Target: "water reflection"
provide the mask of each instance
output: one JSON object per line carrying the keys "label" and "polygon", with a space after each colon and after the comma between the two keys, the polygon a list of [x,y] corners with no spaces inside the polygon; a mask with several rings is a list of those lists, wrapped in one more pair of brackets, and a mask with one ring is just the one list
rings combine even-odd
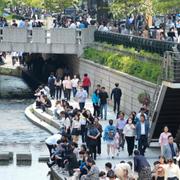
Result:
{"label": "water reflection", "polygon": [[30,89],[26,83],[20,78],[11,76],[0,75],[0,97],[7,98],[9,97],[12,98],[29,97],[30,94],[32,94]]}
{"label": "water reflection", "polygon": [[[49,169],[45,163],[39,163],[38,158],[43,155],[43,156],[47,156],[48,152],[46,147],[43,141],[50,135],[47,132],[32,124],[24,115],[24,110],[33,100],[9,100],[11,101],[5,100],[0,100],[0,117],[1,115],[0,122],[0,153],[5,152],[13,152],[13,161],[0,161],[0,180],[49,180],[51,176],[47,176]],[[26,162],[19,161],[18,163],[16,160],[16,154],[20,153],[32,153],[32,161]]]}

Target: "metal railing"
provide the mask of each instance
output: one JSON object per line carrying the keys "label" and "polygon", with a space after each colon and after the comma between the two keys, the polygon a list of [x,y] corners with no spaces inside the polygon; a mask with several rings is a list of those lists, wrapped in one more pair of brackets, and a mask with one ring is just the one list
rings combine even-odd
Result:
{"label": "metal railing", "polygon": [[106,42],[114,45],[115,44],[121,44],[125,46],[126,47],[132,47],[138,50],[146,50],[146,51],[158,53],[162,55],[167,51],[172,51],[172,49],[175,45],[180,52],[180,44],[178,43],[167,41],[162,41],[153,39],[145,38],[137,36],[129,35],[124,35],[117,33],[111,32],[107,32],[95,31],[95,41],[102,42]]}
{"label": "metal railing", "polygon": [[169,51],[164,54],[163,73],[163,80],[170,82],[176,83],[180,83],[180,53],[178,52],[171,52]]}

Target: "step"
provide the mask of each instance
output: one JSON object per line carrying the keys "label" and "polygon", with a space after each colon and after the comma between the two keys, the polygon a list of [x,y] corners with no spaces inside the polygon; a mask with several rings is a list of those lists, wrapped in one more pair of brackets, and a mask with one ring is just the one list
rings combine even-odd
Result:
{"label": "step", "polygon": [[40,120],[37,116],[32,113],[33,109],[32,111],[32,105],[31,105],[27,107],[25,111],[25,114],[26,116],[31,122],[44,129],[51,134],[53,134],[58,133],[58,129],[50,125],[44,121]]}
{"label": "step", "polygon": [[40,109],[36,109],[36,107],[34,103],[33,105],[33,114],[39,118],[41,120],[52,126],[57,129],[61,128],[60,127],[58,122],[54,120],[53,121],[53,117],[47,113],[46,112],[42,112],[42,110]]}

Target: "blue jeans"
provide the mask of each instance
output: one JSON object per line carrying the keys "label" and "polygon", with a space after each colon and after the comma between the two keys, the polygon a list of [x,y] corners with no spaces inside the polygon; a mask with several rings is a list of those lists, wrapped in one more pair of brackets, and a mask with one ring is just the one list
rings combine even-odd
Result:
{"label": "blue jeans", "polygon": [[79,106],[81,111],[84,109],[85,103],[86,102],[79,102]]}
{"label": "blue jeans", "polygon": [[[101,119],[103,119],[103,116],[106,121],[107,117],[107,104],[101,104],[100,107],[101,115]],[[102,115],[104,114],[104,116]],[[104,113],[103,112],[104,110]]]}
{"label": "blue jeans", "polygon": [[77,88],[76,87],[72,87],[73,95],[74,98],[77,92]]}

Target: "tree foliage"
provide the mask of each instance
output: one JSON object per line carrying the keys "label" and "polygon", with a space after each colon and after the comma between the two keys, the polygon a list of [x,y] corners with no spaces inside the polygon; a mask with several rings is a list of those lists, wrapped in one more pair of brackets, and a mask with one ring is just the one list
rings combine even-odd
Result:
{"label": "tree foliage", "polygon": [[110,5],[110,9],[112,13],[115,18],[119,18],[126,17],[133,13],[136,14],[142,12],[140,13],[145,12],[146,12],[149,7],[149,5],[148,5],[146,0],[113,0],[111,4]]}
{"label": "tree foliage", "polygon": [[155,14],[165,14],[176,13],[176,11],[179,11],[180,13],[180,0],[153,0],[153,9]]}
{"label": "tree foliage", "polygon": [[61,12],[66,8],[72,6],[73,1],[71,0],[44,0],[44,4],[43,5],[45,9],[50,11],[53,12]]}

